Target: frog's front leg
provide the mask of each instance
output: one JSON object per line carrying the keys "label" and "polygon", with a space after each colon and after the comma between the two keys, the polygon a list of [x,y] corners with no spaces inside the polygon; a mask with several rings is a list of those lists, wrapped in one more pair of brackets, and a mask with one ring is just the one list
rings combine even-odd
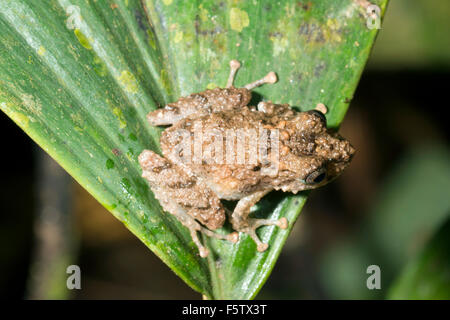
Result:
{"label": "frog's front leg", "polygon": [[262,219],[256,219],[248,217],[250,212],[251,207],[257,203],[263,196],[270,192],[270,190],[262,190],[254,193],[239,200],[233,212],[231,217],[231,221],[233,228],[237,231],[243,232],[247,234],[254,240],[257,245],[257,249],[260,253],[264,251],[268,248],[268,244],[262,242],[259,238],[256,233],[256,229],[261,226],[266,225],[275,225],[285,230],[288,227],[288,223],[287,219],[283,217],[278,220]]}
{"label": "frog's front leg", "polygon": [[208,188],[200,183],[197,179],[193,178],[188,175],[178,167],[152,151],[144,150],[139,157],[139,162],[143,172],[142,176],[147,180],[155,196],[159,201],[165,211],[175,216],[183,225],[189,229],[192,239],[197,246],[202,257],[208,256],[208,249],[203,246],[198,237],[197,232],[203,233],[210,237],[228,240],[232,242],[237,242],[238,238],[237,232],[226,235],[217,234],[211,231],[222,227],[225,219],[225,215],[223,207],[220,201],[214,193]]}

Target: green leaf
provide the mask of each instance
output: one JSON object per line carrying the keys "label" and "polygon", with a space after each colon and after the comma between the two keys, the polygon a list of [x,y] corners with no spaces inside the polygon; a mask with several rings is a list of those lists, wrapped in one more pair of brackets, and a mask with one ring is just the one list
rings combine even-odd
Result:
{"label": "green leaf", "polygon": [[[15,122],[190,286],[210,298],[250,299],[257,294],[273,267],[289,232],[275,227],[263,227],[260,231],[261,238],[270,244],[270,249],[263,253],[256,253],[254,242],[243,236],[237,245],[206,239],[213,254],[207,259],[200,258],[187,230],[172,216],[163,212],[142,177],[137,157],[143,149],[157,150],[161,129],[149,127],[144,118],[148,112],[193,92],[203,91],[207,87],[224,86],[228,72],[228,62],[232,59],[241,60],[243,67],[238,74],[236,85],[240,86],[261,77],[271,70],[276,71],[280,80],[277,84],[256,89],[254,97],[293,105],[305,111],[323,102],[329,109],[327,116],[330,127],[337,128],[344,116],[372,46],[377,30],[367,28],[364,1],[349,0],[293,1],[174,1],[127,0],[105,1],[70,0],[2,0],[0,6],[0,107]],[[260,203],[255,214],[273,217],[286,216],[292,227],[306,199],[306,194],[292,195],[273,193]],[[387,0],[372,1],[385,10]]]}
{"label": "green leaf", "polygon": [[427,245],[417,257],[408,263],[399,277],[390,289],[388,299],[416,299],[439,300],[446,300],[450,299],[450,220],[447,220]]}

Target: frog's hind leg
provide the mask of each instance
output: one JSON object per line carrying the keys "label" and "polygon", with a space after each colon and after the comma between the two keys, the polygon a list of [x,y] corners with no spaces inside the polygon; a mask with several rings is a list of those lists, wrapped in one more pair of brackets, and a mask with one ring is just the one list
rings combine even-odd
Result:
{"label": "frog's hind leg", "polygon": [[151,189],[165,211],[175,216],[183,225],[189,229],[192,239],[198,248],[201,256],[204,257],[208,255],[208,250],[203,246],[198,237],[197,232],[203,233],[210,237],[212,237],[233,242],[237,242],[239,236],[236,232],[226,235],[218,234],[212,231],[222,227],[225,220],[225,213],[222,204],[215,194],[208,188],[200,183],[196,179],[189,176],[179,167],[150,150],[144,150],[139,157],[139,162],[143,172],[142,176],[148,181]]}
{"label": "frog's hind leg", "polygon": [[189,229],[191,237],[193,241],[198,248],[200,256],[204,258],[209,255],[209,250],[205,247],[204,247],[199,238],[197,232],[203,233],[210,237],[215,238],[222,240],[227,240],[234,243],[238,242],[238,234],[235,232],[227,235],[223,235],[215,233],[208,229],[204,227],[194,219],[191,215],[181,208],[177,208],[179,209],[171,212],[185,227]]}
{"label": "frog's hind leg", "polygon": [[259,238],[256,233],[256,229],[261,226],[268,225],[275,225],[285,230],[288,226],[288,222],[286,218],[281,218],[277,220],[259,219],[249,218],[250,208],[258,202],[263,196],[267,194],[270,190],[256,192],[248,196],[241,199],[236,206],[232,214],[231,218],[231,222],[235,230],[248,234],[255,242],[257,246],[257,251],[262,252],[268,248],[268,244],[262,242]]}

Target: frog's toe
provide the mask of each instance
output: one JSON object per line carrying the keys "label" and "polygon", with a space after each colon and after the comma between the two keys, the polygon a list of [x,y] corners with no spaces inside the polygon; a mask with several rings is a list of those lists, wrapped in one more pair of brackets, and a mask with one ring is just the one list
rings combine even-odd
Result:
{"label": "frog's toe", "polygon": [[264,243],[260,240],[255,231],[255,228],[251,228],[251,229],[245,231],[245,233],[246,233],[253,239],[257,246],[257,251],[259,252],[263,252],[268,249],[268,244],[266,243]]}
{"label": "frog's toe", "polygon": [[199,253],[202,258],[204,258],[208,256],[209,254],[209,250],[207,248],[203,247],[199,247]]}
{"label": "frog's toe", "polygon": [[202,227],[201,228],[201,232],[212,238],[215,238],[221,240],[227,240],[233,243],[237,243],[239,239],[239,235],[238,232],[233,232],[227,235],[223,235],[218,233],[216,233],[206,228]]}
{"label": "frog's toe", "polygon": [[237,243],[239,240],[239,236],[238,232],[234,232],[232,233],[227,235],[227,240],[233,243]]}
{"label": "frog's toe", "polygon": [[284,217],[279,219],[277,225],[282,229],[287,229],[288,227],[288,220]]}
{"label": "frog's toe", "polygon": [[263,252],[267,250],[269,245],[266,243],[260,243],[259,245],[258,243],[257,250],[259,252]]}
{"label": "frog's toe", "polygon": [[256,229],[262,226],[267,225],[275,225],[281,228],[282,229],[287,229],[288,225],[288,220],[283,217],[277,220],[263,219],[249,219],[249,226],[240,231],[248,234],[255,242],[257,246],[257,250],[260,252],[264,252],[268,248],[268,244],[267,243],[263,243],[259,238],[256,233]]}
{"label": "frog's toe", "polygon": [[287,229],[288,225],[288,220],[284,217],[281,218],[277,220],[265,219],[250,219],[250,225],[255,229],[261,226],[268,225],[275,225],[281,228],[282,229]]}
{"label": "frog's toe", "polygon": [[227,235],[223,235],[213,232],[197,223],[195,220],[192,220],[195,225],[194,227],[190,227],[191,233],[191,237],[194,242],[198,248],[200,256],[203,258],[207,257],[209,254],[209,250],[205,247],[203,246],[198,237],[197,232],[200,232],[210,237],[210,238],[214,238],[222,240],[229,240],[233,242],[230,238],[234,234]]}

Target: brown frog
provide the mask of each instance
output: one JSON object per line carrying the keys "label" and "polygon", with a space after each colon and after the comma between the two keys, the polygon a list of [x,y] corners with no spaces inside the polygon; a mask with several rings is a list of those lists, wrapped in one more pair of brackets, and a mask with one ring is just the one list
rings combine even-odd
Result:
{"label": "brown frog", "polygon": [[258,219],[249,217],[251,207],[273,189],[296,193],[302,190],[317,188],[336,178],[348,166],[355,151],[349,142],[326,128],[326,118],[322,112],[315,110],[296,112],[286,104],[275,104],[271,102],[260,102],[257,107],[249,106],[252,89],[265,83],[275,83],[278,79],[273,71],[263,78],[240,88],[233,87],[235,75],[240,66],[239,61],[231,60],[230,65],[231,69],[226,88],[218,88],[192,94],[162,108],[149,113],[147,117],[150,124],[154,126],[171,125],[162,134],[160,142],[164,157],[145,149],[138,158],[143,171],[143,177],[147,179],[153,192],[165,211],[174,215],[190,230],[193,241],[199,248],[200,256],[206,257],[209,252],[198,239],[197,231],[212,237],[238,242],[238,232],[224,235],[211,231],[223,227],[226,212],[219,199],[239,200],[233,212],[229,213],[233,230],[247,234],[256,242],[258,251],[265,251],[269,245],[260,241],[255,231],[259,226],[274,225],[284,229],[289,226],[286,217],[278,220]]}

